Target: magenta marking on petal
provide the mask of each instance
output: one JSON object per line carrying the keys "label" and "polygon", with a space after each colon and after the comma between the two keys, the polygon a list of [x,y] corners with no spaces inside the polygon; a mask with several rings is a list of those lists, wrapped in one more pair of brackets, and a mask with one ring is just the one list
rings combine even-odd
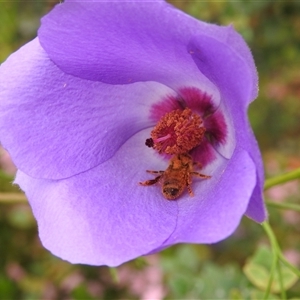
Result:
{"label": "magenta marking on petal", "polygon": [[160,102],[152,106],[150,113],[150,117],[153,121],[157,121],[161,118],[167,113],[177,109],[183,109],[187,107],[196,112],[203,118],[211,114],[217,109],[215,105],[212,100],[212,96],[211,96],[195,87],[184,87],[179,89],[179,96],[175,97],[172,95],[168,95]]}
{"label": "magenta marking on petal", "polygon": [[208,165],[214,160],[217,158],[214,149],[207,139],[205,138],[202,142],[201,144],[191,151],[191,154],[195,162],[197,162],[201,163],[202,167],[204,167]]}
{"label": "magenta marking on petal", "polygon": [[216,112],[205,119],[204,124],[206,129],[206,133],[207,133],[212,144],[218,143],[225,144],[228,131],[227,129],[227,125],[225,121],[225,119],[221,111],[216,111]]}
{"label": "magenta marking on petal", "polygon": [[198,112],[203,118],[208,115],[212,114],[216,109],[216,108],[212,100],[212,96],[211,96],[195,87],[184,87],[179,90],[179,92],[181,96],[186,104],[186,106],[193,110],[194,111]]}
{"label": "magenta marking on petal", "polygon": [[156,122],[158,122],[165,114],[177,109],[183,109],[182,100],[179,98],[172,95],[167,95],[166,97],[162,99],[159,103],[154,104],[151,108],[150,113],[150,119]]}
{"label": "magenta marking on petal", "polygon": [[[178,90],[178,96],[168,95],[162,99],[159,103],[154,104],[151,108],[150,113],[150,118],[155,122],[157,122],[168,113],[177,109],[183,109],[186,107],[197,113],[203,118],[204,126],[206,129],[205,137],[199,146],[192,150],[191,153],[195,161],[200,162],[204,167],[208,165],[217,158],[215,151],[217,151],[218,146],[226,144],[228,141],[228,126],[225,119],[223,110],[213,102],[212,96],[194,87],[183,87]],[[168,136],[168,132],[164,135]]]}

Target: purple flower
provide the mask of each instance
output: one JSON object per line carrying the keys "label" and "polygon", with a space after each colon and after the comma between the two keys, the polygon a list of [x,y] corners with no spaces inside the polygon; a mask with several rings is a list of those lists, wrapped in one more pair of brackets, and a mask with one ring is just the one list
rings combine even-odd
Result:
{"label": "purple flower", "polygon": [[[228,237],[235,230],[244,214],[258,222],[264,221],[267,215],[262,201],[263,169],[260,153],[247,118],[247,106],[257,95],[257,74],[251,53],[241,37],[231,26],[225,27],[205,23],[194,19],[162,1],[90,2],[66,0],[43,18],[38,37],[10,56],[0,69],[0,141],[10,153],[18,169],[15,182],[25,191],[38,223],[40,237],[44,246],[54,254],[73,263],[115,266],[141,255],[155,252],[177,243],[214,243]],[[159,154],[157,150],[146,146],[145,141],[151,137],[151,132],[163,116],[175,110],[188,108],[200,117],[205,132],[189,152],[195,160],[203,165],[201,172],[212,177],[204,180],[193,178],[192,188],[195,196],[191,198],[186,190],[175,202],[164,199],[159,184],[145,187],[137,183],[154,177],[145,170],[166,170],[170,157],[165,153]],[[164,150],[172,143],[177,143],[169,129],[155,140]],[[190,139],[194,135],[181,130],[180,137]]]}

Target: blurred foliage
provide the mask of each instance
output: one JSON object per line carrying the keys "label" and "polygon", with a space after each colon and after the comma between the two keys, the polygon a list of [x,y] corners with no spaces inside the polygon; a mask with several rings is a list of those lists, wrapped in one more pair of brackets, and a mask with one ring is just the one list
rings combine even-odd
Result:
{"label": "blurred foliage", "polygon": [[[269,278],[269,274],[272,264],[272,250],[265,246],[260,246],[255,253],[254,256],[249,259],[244,267],[244,272],[248,279],[257,287],[263,290],[263,291],[267,289]],[[296,283],[298,279],[297,275],[295,274],[289,269],[285,265],[280,264],[281,271],[282,277],[282,283],[284,288],[288,289]],[[281,289],[278,273],[275,273],[271,286],[271,291],[275,293],[279,293]]]}
{"label": "blurred foliage", "polygon": [[[36,225],[28,205],[17,199],[16,203],[11,205],[0,204],[0,299],[142,299],[149,286],[154,291],[159,288],[151,283],[157,276],[164,299],[260,299],[264,296],[260,286],[265,279],[256,281],[259,271],[253,272],[253,268],[270,268],[265,246],[268,242],[261,227],[246,218],[232,237],[222,242],[212,245],[177,245],[158,254],[132,261],[112,271],[105,267],[97,267],[73,265],[54,257],[43,248],[38,238]],[[197,18],[212,23],[223,25],[233,24],[246,40],[253,52],[260,78],[260,91],[258,99],[250,106],[250,118],[263,152],[267,175],[274,175],[300,166],[300,100],[300,2],[288,0],[284,1],[196,1],[175,1],[168,1]],[[23,1],[0,1],[0,62],[22,45],[35,37],[40,18],[59,1]],[[299,214],[270,208],[270,221],[283,250],[298,264],[300,255],[300,229]],[[282,199],[299,203],[299,184],[288,183],[280,190],[271,190],[266,196],[270,199]],[[13,198],[19,191],[17,187],[11,185],[13,178],[0,171],[0,194]],[[288,299],[297,298],[300,294],[300,283],[286,275],[287,285],[292,286],[287,292]],[[273,288],[269,299],[281,299],[277,289]]]}

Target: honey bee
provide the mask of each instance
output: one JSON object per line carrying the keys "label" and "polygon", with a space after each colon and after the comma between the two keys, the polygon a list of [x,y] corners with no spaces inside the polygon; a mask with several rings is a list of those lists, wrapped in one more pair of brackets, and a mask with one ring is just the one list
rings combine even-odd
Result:
{"label": "honey bee", "polygon": [[201,168],[201,164],[193,161],[192,157],[186,153],[184,154],[177,154],[172,157],[169,164],[168,168],[164,171],[155,171],[147,170],[146,172],[153,174],[159,174],[155,179],[144,181],[139,184],[143,186],[148,186],[153,185],[157,183],[161,183],[163,196],[168,200],[174,200],[178,198],[184,191],[186,187],[190,196],[194,195],[191,187],[192,181],[192,176],[199,177],[205,179],[211,178],[211,176],[205,175],[194,171],[194,166],[198,166],[198,168]]}

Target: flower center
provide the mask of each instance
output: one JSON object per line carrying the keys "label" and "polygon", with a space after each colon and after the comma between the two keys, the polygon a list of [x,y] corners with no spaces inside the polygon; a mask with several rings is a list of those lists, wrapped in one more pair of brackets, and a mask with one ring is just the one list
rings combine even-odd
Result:
{"label": "flower center", "polygon": [[151,133],[151,138],[146,140],[146,144],[148,147],[152,147],[160,153],[171,154],[171,155],[178,154],[186,153],[188,152],[200,144],[203,139],[206,130],[203,124],[202,118],[197,114],[192,112],[190,108],[185,108],[184,110],[178,109],[172,111],[165,114],[159,121]]}

